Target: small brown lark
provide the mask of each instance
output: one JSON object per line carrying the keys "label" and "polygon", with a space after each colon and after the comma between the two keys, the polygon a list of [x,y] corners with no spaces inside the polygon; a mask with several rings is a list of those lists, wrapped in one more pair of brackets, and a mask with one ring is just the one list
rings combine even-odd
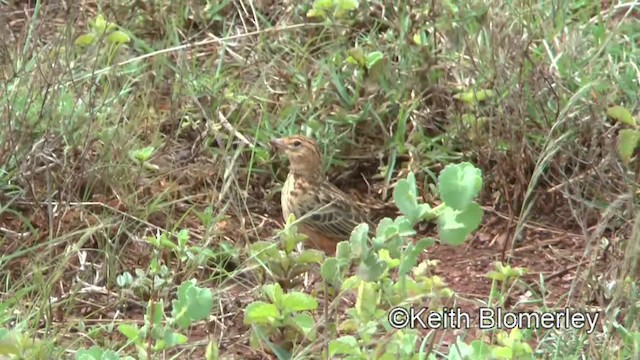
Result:
{"label": "small brown lark", "polygon": [[329,255],[335,255],[337,242],[348,240],[353,229],[361,223],[367,223],[369,227],[369,235],[373,236],[375,228],[368,217],[366,211],[356,203],[353,199],[327,180],[322,168],[322,157],[316,142],[310,138],[302,136],[291,136],[270,141],[271,146],[287,156],[289,160],[289,173],[282,189],[281,198],[282,211],[285,221],[292,212],[299,219],[306,215],[300,222],[299,231],[308,237],[307,244],[312,247],[323,251]]}

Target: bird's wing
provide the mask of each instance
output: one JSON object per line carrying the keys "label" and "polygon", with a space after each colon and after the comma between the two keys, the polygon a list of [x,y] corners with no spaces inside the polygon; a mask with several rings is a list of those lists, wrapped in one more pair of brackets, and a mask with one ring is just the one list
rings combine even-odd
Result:
{"label": "bird's wing", "polygon": [[306,213],[305,224],[317,231],[331,237],[342,240],[348,240],[353,229],[361,223],[367,223],[369,226],[369,235],[373,237],[375,228],[367,217],[365,211],[353,202],[343,193],[330,183],[325,183],[307,196],[307,200],[298,204],[301,215]]}

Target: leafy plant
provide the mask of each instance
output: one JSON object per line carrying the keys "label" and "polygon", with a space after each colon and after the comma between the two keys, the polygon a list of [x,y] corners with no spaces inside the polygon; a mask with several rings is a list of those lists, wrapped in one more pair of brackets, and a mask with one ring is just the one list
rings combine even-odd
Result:
{"label": "leafy plant", "polygon": [[318,303],[314,297],[298,291],[290,291],[285,293],[279,284],[270,284],[263,286],[262,291],[268,301],[255,301],[248,305],[244,312],[244,323],[252,325],[251,342],[252,346],[257,346],[262,341],[268,345],[275,354],[284,354],[288,352],[294,342],[298,342],[302,339],[314,340],[316,336],[315,321],[309,312],[317,309]]}
{"label": "leafy plant", "polygon": [[147,358],[151,354],[160,352],[178,345],[184,344],[188,341],[187,337],[179,332],[186,329],[195,322],[207,318],[213,307],[213,295],[210,289],[197,287],[194,279],[183,283],[178,287],[177,299],[172,302],[171,317],[165,317],[163,300],[155,301],[149,300],[144,318],[144,324],[141,328],[133,324],[122,324],[118,326],[118,331],[127,337],[135,347],[140,359]]}
{"label": "leafy plant", "polygon": [[279,232],[278,236],[280,241],[276,242],[264,241],[259,241],[250,245],[250,251],[252,259],[263,266],[265,270],[264,273],[268,273],[285,290],[292,288],[302,283],[301,275],[309,271],[312,264],[320,264],[324,257],[323,253],[314,249],[306,249],[299,254],[294,251],[298,245],[306,239],[305,235],[298,233],[295,223],[295,217],[292,213],[288,218],[283,230]]}
{"label": "leafy plant", "polygon": [[315,17],[323,19],[328,18],[333,18],[340,19],[345,17],[349,12],[359,8],[359,0],[315,0],[311,9],[307,12],[307,16],[312,18]]}
{"label": "leafy plant", "polygon": [[118,49],[127,44],[131,41],[130,37],[124,31],[120,30],[118,25],[112,22],[108,22],[102,14],[98,14],[94,19],[89,22],[89,31],[79,36],[74,43],[80,48],[86,48],[98,44],[101,39],[105,39],[107,46],[106,52],[107,64],[111,64]]}
{"label": "leafy plant", "polygon": [[613,120],[618,122],[627,128],[620,129],[618,143],[618,155],[624,164],[628,164],[640,142],[640,129],[638,126],[636,121],[629,110],[621,106],[612,106],[607,111],[607,116]]}

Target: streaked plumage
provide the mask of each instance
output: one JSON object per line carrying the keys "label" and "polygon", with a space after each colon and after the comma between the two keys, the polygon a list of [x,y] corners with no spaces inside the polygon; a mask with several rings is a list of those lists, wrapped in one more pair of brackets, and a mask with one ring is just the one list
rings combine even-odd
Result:
{"label": "streaked plumage", "polygon": [[285,219],[292,213],[299,219],[303,218],[299,227],[299,231],[307,235],[309,244],[313,247],[322,250],[328,254],[334,254],[337,243],[344,240],[348,240],[353,229],[360,223],[368,223],[371,236],[375,228],[367,216],[366,211],[355,203],[350,197],[328,181],[322,169],[322,157],[315,141],[307,137],[301,136],[292,136],[270,141],[271,145],[289,157],[289,173],[282,189],[281,202],[283,215]]}

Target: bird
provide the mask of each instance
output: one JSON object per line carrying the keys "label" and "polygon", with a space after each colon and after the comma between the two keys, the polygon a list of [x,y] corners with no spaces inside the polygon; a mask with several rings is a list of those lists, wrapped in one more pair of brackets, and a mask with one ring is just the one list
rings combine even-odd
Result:
{"label": "bird", "polygon": [[373,237],[375,227],[368,216],[366,209],[361,206],[350,196],[331,183],[327,178],[323,170],[321,153],[316,141],[309,137],[298,135],[273,139],[269,143],[278,153],[286,155],[289,161],[289,171],[281,192],[282,214],[285,220],[292,214],[299,220],[298,231],[307,237],[305,244],[311,247],[322,251],[329,256],[335,255],[337,244],[342,241],[349,240],[351,233],[355,227],[362,223],[366,223],[369,227],[368,236]]}

